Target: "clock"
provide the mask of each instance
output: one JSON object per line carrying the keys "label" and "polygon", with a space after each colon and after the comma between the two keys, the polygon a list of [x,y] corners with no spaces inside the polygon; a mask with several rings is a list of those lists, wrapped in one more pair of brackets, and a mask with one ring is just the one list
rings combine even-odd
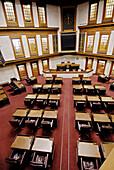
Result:
{"label": "clock", "polygon": [[69,13],[67,13],[64,17],[64,23],[67,25],[71,25],[73,23],[74,19],[73,15]]}
{"label": "clock", "polygon": [[63,8],[63,31],[66,30],[72,30],[73,32],[74,28],[74,18],[75,8]]}

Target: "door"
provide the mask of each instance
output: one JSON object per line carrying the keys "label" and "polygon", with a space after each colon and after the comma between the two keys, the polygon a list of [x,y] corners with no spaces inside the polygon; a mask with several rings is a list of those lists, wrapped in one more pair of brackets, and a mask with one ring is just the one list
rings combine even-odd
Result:
{"label": "door", "polygon": [[100,75],[104,74],[105,67],[106,65],[106,61],[104,60],[98,60],[97,69],[97,74],[102,74]]}
{"label": "door", "polygon": [[39,71],[38,62],[33,62],[31,63],[32,73],[34,77],[35,77],[39,75]]}
{"label": "door", "polygon": [[43,70],[49,70],[49,60],[42,60]]}
{"label": "door", "polygon": [[18,72],[19,74],[20,80],[22,80],[28,77],[27,70],[26,69],[26,65],[24,64],[20,64],[22,65],[17,65]]}

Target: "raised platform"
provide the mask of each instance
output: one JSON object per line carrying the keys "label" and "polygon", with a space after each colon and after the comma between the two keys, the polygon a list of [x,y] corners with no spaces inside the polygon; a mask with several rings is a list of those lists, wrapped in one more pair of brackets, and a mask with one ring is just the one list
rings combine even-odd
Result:
{"label": "raised platform", "polygon": [[89,70],[89,69],[82,71],[55,71],[57,70],[53,71],[54,70],[50,71],[49,70],[43,71],[43,75],[46,77],[52,77],[52,75],[56,75],[57,77],[70,78],[75,77],[79,77],[79,75],[82,75],[84,77],[88,77],[92,75],[93,73],[93,69]]}

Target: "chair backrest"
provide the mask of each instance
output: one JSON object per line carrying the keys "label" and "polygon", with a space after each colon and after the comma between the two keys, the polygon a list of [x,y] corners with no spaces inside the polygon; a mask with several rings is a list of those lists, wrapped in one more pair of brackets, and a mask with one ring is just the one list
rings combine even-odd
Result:
{"label": "chair backrest", "polygon": [[10,119],[9,122],[11,125],[11,126],[16,127],[18,127],[20,122],[18,119]]}

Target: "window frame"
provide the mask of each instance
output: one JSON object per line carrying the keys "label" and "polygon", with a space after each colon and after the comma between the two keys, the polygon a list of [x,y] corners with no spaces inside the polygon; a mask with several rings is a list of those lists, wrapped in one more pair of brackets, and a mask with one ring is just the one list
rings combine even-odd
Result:
{"label": "window frame", "polygon": [[[86,68],[84,69],[92,69],[93,66],[93,62],[94,58],[86,57]],[[91,59],[92,61],[91,68],[88,68],[88,60]]]}
{"label": "window frame", "polygon": [[[41,42],[42,52],[44,54],[49,54],[49,42],[48,35],[40,35]],[[47,44],[48,50],[47,51],[43,51],[43,46],[42,39],[43,37],[47,38]]]}
{"label": "window frame", "polygon": [[[103,54],[107,53],[108,46],[109,44],[110,36],[111,32],[100,32],[99,43],[98,44],[98,48],[97,52],[100,53],[105,53]],[[108,38],[106,48],[106,50],[101,50],[100,47],[101,39],[102,35],[109,35]]]}
{"label": "window frame", "polygon": [[[94,43],[95,37],[95,32],[88,32],[87,34],[86,41],[86,45],[85,52],[93,52]],[[88,43],[88,37],[89,35],[93,35],[93,42],[92,49],[88,49],[87,47]]]}
{"label": "window frame", "polygon": [[[57,34],[53,34],[52,36],[53,40],[53,50],[54,53],[58,52],[58,36]],[[54,44],[54,36],[56,36],[57,38],[57,51],[54,50],[55,49]]]}
{"label": "window frame", "polygon": [[[113,69],[114,61],[112,61],[110,70],[109,75],[110,77]],[[112,77],[113,77],[113,76],[112,75]]]}
{"label": "window frame", "polygon": [[[37,5],[38,18],[39,23],[39,27],[47,27],[47,19],[46,6],[44,5],[39,5],[41,6]],[[45,10],[45,23],[41,23],[40,21],[40,17],[38,7],[43,7]]]}
{"label": "window frame", "polygon": [[[20,36],[10,36],[10,38],[13,50],[15,58],[15,59],[24,58],[25,58],[25,55],[22,41],[22,37]],[[21,55],[17,55],[15,51],[15,47],[14,47],[12,39],[20,39],[20,40],[22,51],[23,54]]]}
{"label": "window frame", "polygon": [[[36,35],[28,35],[26,36],[27,38],[28,46],[29,48],[29,52],[31,56],[36,55],[38,55],[38,49],[37,44]],[[33,52],[32,54],[29,43],[29,38],[34,38],[35,39],[36,51],[37,52]]]}
{"label": "window frame", "polygon": [[[30,3],[22,3],[21,5],[23,17],[24,22],[25,26],[31,27],[29,26],[34,26],[34,22],[32,8],[32,4]],[[30,5],[31,17],[32,22],[29,23],[25,21],[24,10],[23,9],[23,5]]]}
{"label": "window frame", "polygon": [[[88,24],[94,24],[98,21],[97,20],[98,11],[99,1],[97,0],[93,2],[90,2],[89,5],[89,13],[88,20]],[[97,3],[97,7],[96,16],[95,20],[92,20],[91,22],[90,17],[90,13],[91,5]]]}
{"label": "window frame", "polygon": [[107,0],[104,0],[104,4],[103,15],[102,22],[113,22],[114,10],[114,6],[113,8],[112,17],[108,18],[105,18],[106,8],[106,4]]}
{"label": "window frame", "polygon": [[[7,0],[9,1],[5,0],[3,1],[2,2],[3,9],[5,17],[5,19],[8,27],[9,26],[18,26],[18,22],[16,10],[14,1],[11,1]],[[15,21],[11,22],[10,20],[9,22],[7,16],[4,3],[6,2],[10,2],[14,5],[13,6],[15,17]]]}

